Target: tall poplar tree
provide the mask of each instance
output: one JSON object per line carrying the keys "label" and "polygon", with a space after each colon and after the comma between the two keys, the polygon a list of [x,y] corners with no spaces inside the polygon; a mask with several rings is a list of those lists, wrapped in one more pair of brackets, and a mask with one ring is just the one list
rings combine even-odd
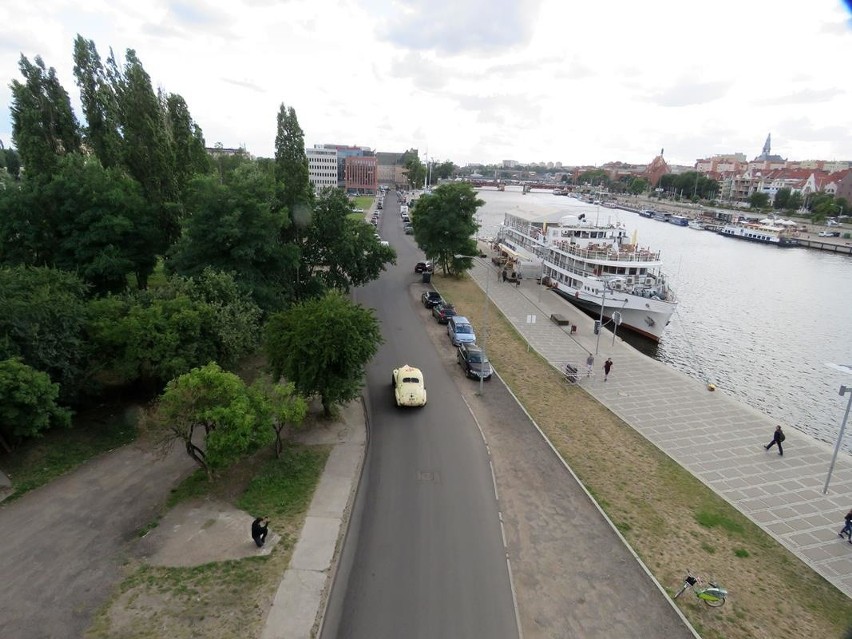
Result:
{"label": "tall poplar tree", "polygon": [[27,174],[35,176],[52,174],[56,170],[60,156],[79,151],[81,146],[79,124],[72,110],[68,94],[59,82],[54,67],[47,69],[41,57],[37,55],[32,63],[22,54],[18,65],[26,82],[11,81],[12,101],[11,110],[14,141]]}
{"label": "tall poplar tree", "polygon": [[74,43],[74,72],[81,96],[81,100],[86,123],[84,131],[86,140],[105,168],[111,168],[121,164],[121,138],[118,128],[118,106],[115,92],[93,41],[85,39],[78,34]]}

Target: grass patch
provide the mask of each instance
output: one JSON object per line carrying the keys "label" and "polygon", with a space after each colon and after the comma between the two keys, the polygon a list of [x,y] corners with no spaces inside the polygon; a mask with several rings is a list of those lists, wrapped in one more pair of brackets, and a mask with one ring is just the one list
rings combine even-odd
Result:
{"label": "grass patch", "polygon": [[[635,550],[663,586],[678,584],[687,566],[703,577],[716,576],[731,593],[724,616],[687,598],[676,603],[704,639],[797,639],[801,637],[841,637],[852,624],[852,602],[757,526],[584,391],[582,387],[565,385],[559,374],[537,354],[528,352],[526,343],[503,315],[493,305],[489,321],[488,353],[492,363],[565,460]],[[482,313],[483,291],[468,278],[446,278],[437,273],[432,281],[443,296],[452,298],[459,313],[478,320]],[[780,610],[766,604],[768,593],[785,593]],[[708,531],[712,531],[712,546],[708,541]],[[739,560],[748,555],[750,562]]]}
{"label": "grass patch", "polygon": [[190,475],[174,488],[170,492],[170,494],[165,506],[166,510],[170,509],[182,501],[207,495],[211,489],[211,482],[209,482],[206,474],[203,469],[198,468]]}
{"label": "grass patch", "polygon": [[368,210],[372,205],[374,201],[374,196],[357,196],[352,199],[352,203],[355,208],[359,208],[364,210]]}
{"label": "grass patch", "polygon": [[723,513],[718,511],[700,510],[695,513],[695,521],[700,525],[706,528],[712,529],[718,527],[723,529],[730,533],[740,535],[744,534],[744,527],[732,518]]}
{"label": "grass patch", "polygon": [[41,437],[26,442],[12,453],[0,456],[0,467],[12,480],[14,492],[7,498],[7,502],[17,498],[29,491],[46,484],[83,463],[101,454],[132,442],[137,436],[135,410],[122,406],[103,406],[92,410],[82,411],[74,416],[71,428],[50,430]]}
{"label": "grass patch", "polygon": [[[176,568],[132,564],[112,601],[99,612],[87,635],[91,639],[104,639],[118,636],[130,639],[156,637],[226,639],[237,636],[260,636],[265,615],[292,554],[293,547],[329,453],[326,447],[290,446],[278,460],[265,451],[252,458],[241,461],[210,483],[202,471],[196,472],[173,491],[170,505],[191,497],[213,497],[219,499],[232,494],[234,503],[250,512],[265,513],[274,519],[274,531],[282,536],[269,555]],[[237,494],[232,493],[235,485],[242,485]]]}

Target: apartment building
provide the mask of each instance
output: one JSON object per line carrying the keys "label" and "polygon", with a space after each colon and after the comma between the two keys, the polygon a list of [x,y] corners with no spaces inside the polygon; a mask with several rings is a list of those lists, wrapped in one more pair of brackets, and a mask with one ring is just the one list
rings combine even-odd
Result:
{"label": "apartment building", "polygon": [[332,148],[325,148],[321,146],[315,146],[305,150],[309,166],[309,179],[314,188],[315,192],[319,192],[323,188],[329,187],[338,188],[338,161],[337,150]]}

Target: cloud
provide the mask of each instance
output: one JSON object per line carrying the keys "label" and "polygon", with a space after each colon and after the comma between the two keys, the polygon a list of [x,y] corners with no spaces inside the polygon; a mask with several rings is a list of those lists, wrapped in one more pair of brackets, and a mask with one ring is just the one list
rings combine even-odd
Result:
{"label": "cloud", "polygon": [[819,89],[805,89],[784,95],[761,99],[754,103],[758,105],[778,105],[805,104],[822,102],[826,102],[837,96],[845,94],[843,90],[837,88]]}
{"label": "cloud", "polygon": [[170,18],[184,25],[194,27],[202,27],[206,28],[212,25],[222,24],[225,20],[225,15],[218,10],[211,7],[205,2],[201,0],[180,0],[171,2],[169,8]]}
{"label": "cloud", "polygon": [[430,92],[437,91],[445,87],[452,73],[449,68],[440,65],[418,52],[409,52],[403,56],[396,57],[391,64],[389,72],[391,77],[396,78],[410,79],[416,88]]}
{"label": "cloud", "polygon": [[467,52],[487,52],[500,51],[528,43],[531,38],[542,0],[399,0],[397,13],[387,18],[379,31],[387,41],[399,47],[416,50],[431,50],[439,53],[452,55]]}
{"label": "cloud", "polygon": [[705,104],[721,98],[725,95],[733,83],[729,81],[700,82],[689,80],[684,80],[670,87],[650,96],[650,100],[660,106],[673,107],[678,107]]}
{"label": "cloud", "polygon": [[248,81],[243,80],[239,80],[223,77],[222,76],[222,81],[233,85],[249,89],[256,92],[261,93],[266,93],[266,90],[258,85]]}

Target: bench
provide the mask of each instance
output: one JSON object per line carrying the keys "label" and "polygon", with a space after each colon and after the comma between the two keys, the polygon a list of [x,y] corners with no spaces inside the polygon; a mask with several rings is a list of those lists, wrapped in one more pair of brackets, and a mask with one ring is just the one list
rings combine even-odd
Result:
{"label": "bench", "polygon": [[570,320],[561,314],[555,313],[550,315],[550,319],[556,324],[560,326],[569,325],[570,327]]}
{"label": "bench", "polygon": [[570,383],[575,383],[578,381],[579,377],[578,369],[574,366],[567,362],[563,371],[564,378]]}

